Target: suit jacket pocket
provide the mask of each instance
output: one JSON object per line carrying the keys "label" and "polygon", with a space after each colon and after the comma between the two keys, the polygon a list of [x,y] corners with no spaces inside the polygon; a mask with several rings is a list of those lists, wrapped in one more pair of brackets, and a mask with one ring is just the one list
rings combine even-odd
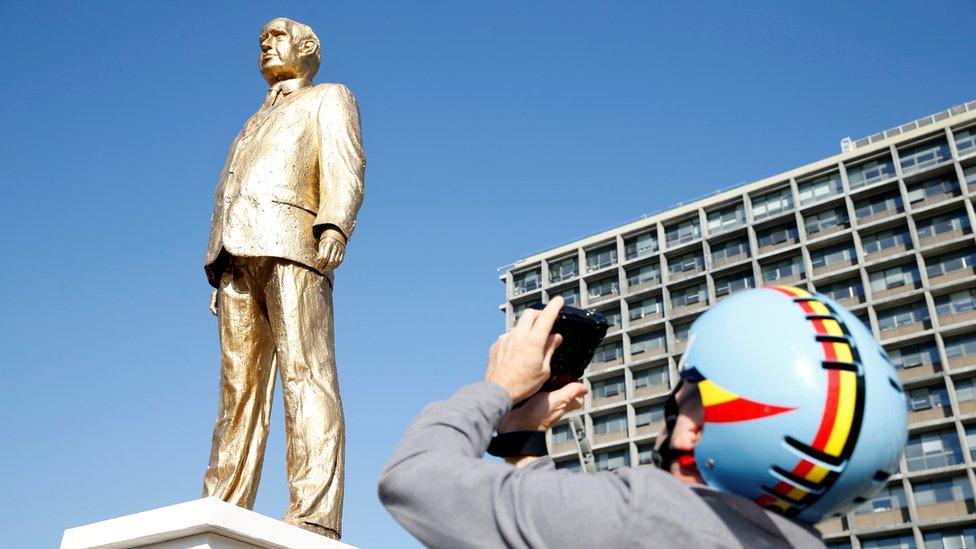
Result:
{"label": "suit jacket pocket", "polygon": [[288,187],[276,186],[272,188],[271,197],[272,202],[293,206],[305,210],[313,215],[317,214],[316,208],[312,204],[310,199]]}

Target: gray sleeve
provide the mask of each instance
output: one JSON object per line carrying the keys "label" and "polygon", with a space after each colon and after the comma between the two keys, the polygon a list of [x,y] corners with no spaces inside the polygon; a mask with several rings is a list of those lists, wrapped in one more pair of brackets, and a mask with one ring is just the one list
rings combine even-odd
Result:
{"label": "gray sleeve", "polygon": [[379,485],[380,499],[395,519],[422,542],[430,547],[569,547],[628,546],[629,522],[639,514],[633,485],[634,474],[585,475],[555,470],[550,459],[543,459],[523,469],[482,459],[495,425],[511,407],[510,396],[500,386],[483,382],[462,389],[450,399],[427,406],[413,422],[387,464]]}

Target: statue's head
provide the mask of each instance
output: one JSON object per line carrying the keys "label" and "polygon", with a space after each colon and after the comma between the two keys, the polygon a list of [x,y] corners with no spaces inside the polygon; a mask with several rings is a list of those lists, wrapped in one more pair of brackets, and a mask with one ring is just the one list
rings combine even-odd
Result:
{"label": "statue's head", "polygon": [[310,79],[317,73],[321,58],[321,48],[319,39],[308,25],[286,18],[275,18],[264,26],[259,37],[260,52],[258,61],[260,70],[266,81],[270,84],[293,78],[304,77]]}

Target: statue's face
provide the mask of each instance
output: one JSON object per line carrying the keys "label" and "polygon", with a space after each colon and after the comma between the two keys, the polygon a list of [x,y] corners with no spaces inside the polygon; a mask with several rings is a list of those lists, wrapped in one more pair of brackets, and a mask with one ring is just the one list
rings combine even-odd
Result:
{"label": "statue's face", "polygon": [[307,67],[302,50],[303,45],[295,40],[293,30],[288,21],[283,19],[274,19],[263,28],[259,37],[260,53],[258,61],[262,74],[269,84],[305,75],[302,73],[307,71]]}

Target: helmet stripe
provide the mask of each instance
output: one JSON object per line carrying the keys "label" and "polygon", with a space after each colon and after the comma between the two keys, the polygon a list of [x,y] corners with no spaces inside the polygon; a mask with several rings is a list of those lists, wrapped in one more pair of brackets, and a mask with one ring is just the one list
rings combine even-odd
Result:
{"label": "helmet stripe", "polygon": [[[859,357],[843,321],[830,306],[805,290],[780,286],[767,287],[789,296],[806,314],[824,354],[823,366],[827,377],[827,388],[823,414],[816,434],[810,447],[787,436],[787,441],[795,448],[808,454],[813,459],[840,466],[853,450],[860,428],[861,415],[863,411],[863,378],[859,365]],[[840,473],[831,471],[802,457],[792,471],[793,476],[807,480],[821,488],[818,493],[811,493],[798,486],[780,480],[773,488],[763,487],[767,492],[753,500],[761,506],[779,509],[789,516],[799,513],[801,509],[819,499],[836,480]]]}

